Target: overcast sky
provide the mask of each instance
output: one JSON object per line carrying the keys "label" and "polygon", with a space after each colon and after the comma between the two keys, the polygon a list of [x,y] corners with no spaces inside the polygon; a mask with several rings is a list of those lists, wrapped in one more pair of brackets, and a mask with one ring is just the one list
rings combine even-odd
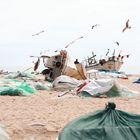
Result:
{"label": "overcast sky", "polygon": [[[86,57],[90,55],[93,50],[98,57],[104,56],[108,47],[112,53],[115,48],[116,50],[116,55],[121,49],[123,54],[130,54],[129,59],[125,59],[121,70],[130,73],[140,73],[140,62],[139,64],[140,56],[140,41],[139,37],[140,31],[140,15],[139,17],[140,9],[140,4],[139,0],[68,0],[4,0],[0,0],[0,68],[13,67],[29,67],[32,63],[33,59],[28,56],[33,55],[39,55],[42,51],[46,50],[50,50],[50,54],[54,52],[57,49],[63,49],[68,43],[77,38],[81,36],[85,37],[79,40],[78,40],[67,49],[74,61],[74,59],[78,58],[80,62]],[[122,34],[122,29],[124,28],[126,20],[129,19],[129,24],[131,25],[131,29],[127,30]],[[45,31],[37,36],[31,36],[34,34],[43,30]],[[91,27],[95,24],[100,24],[92,30]],[[120,45],[118,46],[113,42],[119,41]]]}

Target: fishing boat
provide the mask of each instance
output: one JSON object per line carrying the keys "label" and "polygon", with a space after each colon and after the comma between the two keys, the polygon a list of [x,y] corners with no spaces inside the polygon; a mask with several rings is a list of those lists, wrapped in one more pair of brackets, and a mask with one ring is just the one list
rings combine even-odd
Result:
{"label": "fishing boat", "polygon": [[100,59],[97,61],[95,57],[97,56],[93,54],[95,53],[93,52],[92,51],[92,56],[87,58],[86,60],[85,58],[85,67],[87,71],[93,69],[97,70],[112,71],[116,71],[118,72],[123,64],[124,63],[123,61],[124,57],[127,57],[128,59],[129,55],[121,55],[121,51],[119,54],[120,55],[115,55],[115,49],[114,51],[112,55],[113,56],[108,56],[109,50],[109,48],[104,58]]}
{"label": "fishing boat", "polygon": [[39,65],[41,57],[43,60],[43,61],[45,68],[42,72],[43,75],[45,75],[45,78],[48,80],[49,79],[53,81],[56,78],[61,75],[66,75],[70,77],[72,77],[79,80],[85,80],[86,78],[86,74],[85,69],[82,64],[78,63],[80,64],[75,64],[71,59],[67,51],[66,50],[62,50],[60,51],[55,55],[50,56],[46,55],[41,55],[43,56],[38,57],[38,59],[34,66],[34,71],[36,71]]}

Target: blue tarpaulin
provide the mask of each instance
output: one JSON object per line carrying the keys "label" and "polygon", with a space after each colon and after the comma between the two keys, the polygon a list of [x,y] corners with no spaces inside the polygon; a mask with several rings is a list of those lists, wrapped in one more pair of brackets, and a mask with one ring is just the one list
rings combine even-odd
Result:
{"label": "blue tarpaulin", "polygon": [[132,83],[140,83],[140,78],[138,79]]}

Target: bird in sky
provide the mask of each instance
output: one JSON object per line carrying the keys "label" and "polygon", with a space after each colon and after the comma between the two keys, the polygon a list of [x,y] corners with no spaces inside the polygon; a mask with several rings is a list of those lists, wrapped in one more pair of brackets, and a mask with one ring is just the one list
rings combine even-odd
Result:
{"label": "bird in sky", "polygon": [[126,29],[130,29],[132,27],[130,26],[129,25],[129,18],[126,23],[126,25],[123,29],[122,31],[123,33]]}
{"label": "bird in sky", "polygon": [[115,44],[117,44],[119,47],[119,42],[116,41]]}
{"label": "bird in sky", "polygon": [[56,52],[58,52],[58,50],[53,51]]}
{"label": "bird in sky", "polygon": [[40,55],[45,54],[50,51],[48,50],[44,50],[46,51],[40,52]]}
{"label": "bird in sky", "polygon": [[110,49],[107,49],[106,57],[109,53]]}
{"label": "bird in sky", "polygon": [[41,31],[37,33],[32,35],[32,36],[36,36],[44,32],[44,30]]}
{"label": "bird in sky", "polygon": [[83,36],[80,37],[74,40],[64,47],[66,48],[70,47],[68,46],[74,43],[78,40],[83,38]]}
{"label": "bird in sky", "polygon": [[99,24],[96,24],[92,26],[92,29],[97,26],[99,26]]}

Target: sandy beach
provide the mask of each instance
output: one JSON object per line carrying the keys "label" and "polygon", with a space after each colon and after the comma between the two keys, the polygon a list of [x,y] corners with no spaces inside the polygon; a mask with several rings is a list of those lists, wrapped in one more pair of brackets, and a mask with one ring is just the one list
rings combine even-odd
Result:
{"label": "sandy beach", "polygon": [[[10,136],[11,140],[55,140],[62,128],[69,122],[75,118],[85,114],[91,112],[104,108],[106,103],[111,102],[115,102],[118,109],[138,114],[140,114],[140,108],[139,104],[140,100],[140,96],[136,97],[129,97],[101,98],[90,98],[74,96],[70,94],[66,95],[62,97],[58,97],[60,92],[52,90],[50,91],[39,91],[31,96],[27,97],[19,96],[0,96],[0,111],[1,109],[0,118],[0,124]],[[132,83],[132,80],[116,79],[119,84],[126,86],[131,90],[140,91],[140,85]]]}
{"label": "sandy beach", "polygon": [[[101,118],[97,115],[95,119],[95,127],[87,127],[94,124],[89,122],[84,126],[85,120],[78,125],[73,126],[63,132],[71,132],[68,137],[60,138],[65,126],[72,121],[77,118],[92,112],[102,109],[110,109],[117,113],[122,111],[114,111],[115,108],[129,113],[140,114],[140,66],[139,62],[140,54],[140,41],[139,37],[140,31],[139,27],[140,23],[140,1],[119,0],[115,1],[109,0],[105,1],[101,0],[73,0],[69,1],[63,0],[1,0],[0,3],[0,90],[0,140],[5,140],[3,135],[7,133],[8,140],[59,140],[73,140],[71,133],[78,139],[86,140],[93,139],[92,134],[97,138],[94,139],[120,140],[129,139],[140,140],[140,118],[130,117],[131,121],[118,113],[114,115],[110,115],[109,119],[101,112]],[[139,84],[133,82],[139,79]],[[107,121],[106,126],[104,122],[105,118]],[[123,131],[122,125],[127,130]],[[116,106],[112,103],[108,104],[108,102],[114,102]],[[111,134],[111,138],[106,136]],[[116,120],[118,115],[119,121]],[[130,137],[131,133],[134,137]],[[105,132],[103,136],[102,132]]]}

